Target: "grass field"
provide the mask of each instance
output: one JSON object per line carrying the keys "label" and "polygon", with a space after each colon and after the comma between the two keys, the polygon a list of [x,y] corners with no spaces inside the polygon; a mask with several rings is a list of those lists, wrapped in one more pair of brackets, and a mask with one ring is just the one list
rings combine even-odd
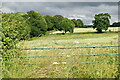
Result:
{"label": "grass field", "polygon": [[[96,32],[96,29],[90,28],[75,28],[74,31],[74,33],[83,32]],[[107,31],[118,31],[118,27],[109,27]],[[61,31],[56,31],[51,34],[62,33],[62,31]]]}
{"label": "grass field", "polygon": [[[91,54],[101,54],[118,53],[118,48],[116,47],[112,47],[110,48],[90,48],[70,49],[61,49],[41,50],[23,50],[21,54],[23,56],[40,56],[42,57],[30,58],[24,58],[20,60],[16,59],[14,59],[14,64],[12,68],[14,68],[9,71],[8,70],[9,76],[16,78],[16,77],[23,78],[114,78],[118,75],[117,73],[118,67],[116,61],[116,60],[118,56],[116,55],[110,55],[90,56],[80,56],[82,53],[82,55]],[[22,41],[17,45],[21,48],[29,48],[56,47],[70,47],[89,46],[94,46],[113,45],[118,45],[118,32],[113,32],[99,33],[89,32],[89,29],[90,29],[91,32],[91,28],[88,29],[86,27],[84,30],[78,29],[75,29],[76,32],[73,34],[64,34],[66,35],[57,34],[45,35],[45,36],[29,40]],[[115,31],[118,28],[114,28]],[[85,29],[87,29],[84,33],[82,31],[85,31]],[[80,31],[83,33],[77,32]]]}

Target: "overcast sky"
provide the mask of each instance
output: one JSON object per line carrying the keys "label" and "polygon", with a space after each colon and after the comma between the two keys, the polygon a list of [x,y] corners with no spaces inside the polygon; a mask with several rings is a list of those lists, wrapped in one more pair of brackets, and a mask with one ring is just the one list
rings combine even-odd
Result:
{"label": "overcast sky", "polygon": [[[2,5],[2,11],[5,12],[26,12],[32,10],[40,12],[43,15],[50,15],[52,16],[57,15],[61,15],[65,17],[67,17],[71,19],[74,18],[83,20],[84,24],[91,24],[93,19],[94,19],[94,15],[100,13],[108,13],[110,14],[112,18],[111,20],[111,24],[118,21],[118,3],[116,2],[16,2],[12,1],[14,2],[3,2]],[[47,1],[49,0],[45,0],[43,1]]]}

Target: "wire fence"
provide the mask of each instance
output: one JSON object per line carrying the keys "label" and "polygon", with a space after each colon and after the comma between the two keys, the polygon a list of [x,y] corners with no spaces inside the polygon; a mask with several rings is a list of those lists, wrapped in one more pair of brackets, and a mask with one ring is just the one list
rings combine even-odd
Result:
{"label": "wire fence", "polygon": [[89,62],[91,61],[88,61],[84,62],[59,62],[47,63],[36,63],[24,64],[27,65],[37,65],[48,64],[46,65],[54,64],[52,65],[56,64],[58,65],[61,64],[84,64],[82,63],[86,64],[97,63],[104,63],[111,64],[115,63],[119,64],[119,61],[97,61]]}
{"label": "wire fence", "polygon": [[120,55],[120,53],[111,53],[107,54],[85,54],[73,55],[56,55],[44,56],[24,56],[22,57],[29,58],[34,58],[47,57],[66,57],[79,56],[94,56],[107,55]]}
{"label": "wire fence", "polygon": [[50,49],[69,49],[82,48],[99,48],[112,47],[120,47],[120,45],[109,45],[105,46],[86,46],[74,47],[54,47],[42,48],[25,48],[21,50],[37,50]]}
{"label": "wire fence", "polygon": [[[80,56],[101,56],[104,55],[102,56],[106,55],[110,56],[111,54],[111,56],[116,55],[120,55],[120,53],[111,53],[101,54],[97,54],[93,53],[95,54],[83,54],[69,55],[50,55],[36,56],[23,56],[21,57],[28,58],[37,58],[50,57],[67,57]],[[40,50],[53,49],[71,49],[84,48],[91,48],[95,49],[96,48],[100,48],[113,47],[120,47],[120,45],[106,45],[108,46],[104,45],[106,46],[87,46],[73,47],[56,47],[42,48],[32,48],[22,49],[25,50]],[[79,64],[83,63],[87,63],[85,64],[90,63],[110,63],[111,61],[96,61],[96,58],[94,58],[94,61],[90,62],[89,61],[83,62],[67,62],[68,65],[69,63],[72,64],[78,64],[81,63]],[[65,63],[55,62],[57,63],[46,63],[49,64],[67,64]],[[39,64],[35,63],[31,63],[27,65],[41,65],[42,63]],[[112,61],[113,64],[114,63],[119,63],[119,61]]]}

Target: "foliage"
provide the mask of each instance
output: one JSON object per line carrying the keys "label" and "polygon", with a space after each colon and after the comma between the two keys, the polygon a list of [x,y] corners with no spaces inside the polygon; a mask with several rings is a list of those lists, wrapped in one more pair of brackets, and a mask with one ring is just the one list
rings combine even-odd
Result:
{"label": "foliage", "polygon": [[1,13],[2,17],[2,48],[3,50],[2,55],[4,55],[3,57],[5,57],[5,55],[10,57],[10,55],[13,55],[13,53],[17,53],[16,52],[15,47],[16,49],[16,44],[19,40],[23,39],[27,39],[29,37],[30,29],[28,26],[28,24],[26,22],[27,19],[23,18],[21,14],[17,13]]}
{"label": "foliage", "polygon": [[76,28],[77,26],[77,20],[75,19],[70,20],[73,21],[75,25]]}
{"label": "foliage", "polygon": [[48,29],[47,28],[48,31],[53,30],[54,30],[53,17],[49,15],[45,15],[44,17],[47,23]]}
{"label": "foliage", "polygon": [[112,27],[120,27],[120,22],[114,22],[112,25]]}
{"label": "foliage", "polygon": [[60,30],[59,27],[59,22],[60,22],[65,18],[63,16],[59,15],[55,15],[54,17],[53,15],[53,19],[54,27],[55,29]]}
{"label": "foliage", "polygon": [[15,45],[13,44],[17,44],[15,43],[22,39],[26,39],[30,32],[30,28],[29,28],[27,23],[26,25],[26,20],[20,15],[16,13],[3,13],[2,16],[2,33],[3,33],[2,37],[2,41],[4,45],[3,49],[4,48],[9,49],[14,48]]}
{"label": "foliage", "polygon": [[82,27],[80,28],[84,27],[84,25],[81,19],[76,19],[78,20],[73,19],[70,21],[73,21],[75,25],[75,27],[80,27],[78,28]]}
{"label": "foliage", "polygon": [[92,28],[94,26],[92,25],[84,25],[84,28]]}
{"label": "foliage", "polygon": [[83,20],[77,19],[77,27],[83,27],[84,25],[82,21]]}
{"label": "foliage", "polygon": [[106,13],[99,13],[101,14],[96,14],[94,18],[96,19],[92,21],[93,25],[94,25],[93,27],[95,30],[95,27],[98,32],[102,32],[102,30],[107,30],[110,25],[110,23],[109,19],[111,18],[110,14]]}
{"label": "foliage", "polygon": [[38,12],[33,11],[29,11],[29,13],[28,11],[26,16],[28,16],[28,20],[30,23],[31,29],[31,33],[29,34],[33,37],[37,36],[41,36],[45,34],[47,30],[47,24],[45,20],[42,15]]}
{"label": "foliage", "polygon": [[62,30],[66,33],[68,31],[71,33],[73,33],[74,27],[75,26],[73,22],[67,18],[65,18],[60,22],[59,22],[58,26],[58,30],[62,31]]}

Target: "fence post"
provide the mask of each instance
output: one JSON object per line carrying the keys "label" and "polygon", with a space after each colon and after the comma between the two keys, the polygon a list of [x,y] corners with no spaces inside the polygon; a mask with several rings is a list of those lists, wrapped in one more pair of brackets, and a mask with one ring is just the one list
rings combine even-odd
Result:
{"label": "fence post", "polygon": [[[96,54],[95,49],[97,47],[93,47],[92,53],[95,54]],[[93,63],[94,62],[96,62],[96,56],[94,55]]]}

